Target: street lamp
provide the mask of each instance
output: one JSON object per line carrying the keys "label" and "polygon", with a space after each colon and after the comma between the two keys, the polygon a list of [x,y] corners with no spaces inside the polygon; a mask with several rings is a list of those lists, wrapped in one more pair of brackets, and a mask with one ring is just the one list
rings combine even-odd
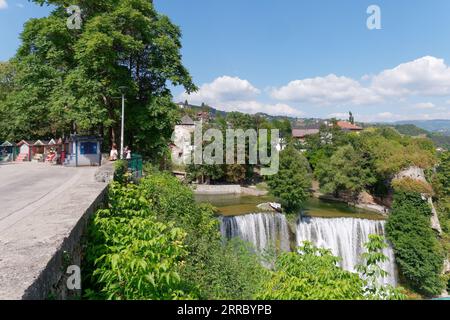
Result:
{"label": "street lamp", "polygon": [[121,126],[121,140],[120,155],[120,159],[123,159],[124,151],[124,130],[125,112],[125,94],[127,87],[123,86],[119,87],[119,89],[122,94],[122,107]]}

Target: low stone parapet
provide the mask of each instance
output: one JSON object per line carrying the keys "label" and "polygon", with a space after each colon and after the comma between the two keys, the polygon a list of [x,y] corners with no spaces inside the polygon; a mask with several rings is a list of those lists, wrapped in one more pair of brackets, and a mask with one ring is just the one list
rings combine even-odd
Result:
{"label": "low stone parapet", "polygon": [[66,285],[68,266],[80,267],[81,255],[81,239],[86,230],[90,217],[102,203],[105,195],[109,180],[112,176],[113,168],[112,164],[106,164],[98,172],[99,168],[65,168],[61,170],[74,170],[71,178],[55,190],[51,190],[37,201],[18,211],[13,212],[10,216],[1,221],[3,227],[0,233],[0,299],[16,300],[21,299],[39,300],[46,299],[65,299],[71,296],[79,295],[80,291]]}

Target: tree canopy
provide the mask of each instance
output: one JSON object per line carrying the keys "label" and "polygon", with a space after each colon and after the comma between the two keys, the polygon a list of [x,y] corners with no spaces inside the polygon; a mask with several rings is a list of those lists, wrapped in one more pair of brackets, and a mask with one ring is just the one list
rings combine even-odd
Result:
{"label": "tree canopy", "polygon": [[349,191],[355,196],[365,189],[369,185],[373,184],[376,180],[366,159],[350,145],[347,145],[339,148],[329,159],[324,158],[317,164],[315,173],[320,183],[321,188],[324,193],[337,193],[340,191]]}
{"label": "tree canopy", "polygon": [[[34,138],[68,134],[73,132],[102,134],[108,141],[115,142],[119,124],[121,87],[126,87],[126,140],[128,144],[135,144],[137,150],[149,154],[159,150],[162,144],[167,142],[178,118],[176,106],[172,102],[168,84],[181,85],[189,92],[196,90],[188,71],[182,64],[181,49],[181,31],[167,17],[157,13],[151,1],[131,0],[69,1],[36,1],[40,4],[50,4],[56,7],[48,17],[28,20],[21,35],[22,44],[11,63],[15,70],[13,90],[0,105],[1,112],[8,114],[8,118],[0,122],[0,127],[10,139]],[[79,5],[82,11],[82,29],[69,29],[66,25],[68,17],[65,8],[69,5]]]}
{"label": "tree canopy", "polygon": [[289,211],[295,212],[302,206],[309,196],[311,185],[311,176],[309,164],[305,157],[299,152],[289,145],[286,149],[280,152],[280,156],[279,173],[268,178],[268,184],[270,188],[270,192],[275,196],[280,199],[284,207]]}

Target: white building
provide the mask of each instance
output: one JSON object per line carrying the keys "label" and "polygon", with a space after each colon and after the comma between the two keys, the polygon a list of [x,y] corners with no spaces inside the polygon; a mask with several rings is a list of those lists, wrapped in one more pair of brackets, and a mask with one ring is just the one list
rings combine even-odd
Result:
{"label": "white building", "polygon": [[191,156],[193,149],[192,139],[195,128],[195,123],[190,117],[186,115],[181,119],[181,123],[175,126],[174,135],[173,133],[172,139],[173,143],[171,144],[172,160],[175,164],[182,165],[190,162]]}

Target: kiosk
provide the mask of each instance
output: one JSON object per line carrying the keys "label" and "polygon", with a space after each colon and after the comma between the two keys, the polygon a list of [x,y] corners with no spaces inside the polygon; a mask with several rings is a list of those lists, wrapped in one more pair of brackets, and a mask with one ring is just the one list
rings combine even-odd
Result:
{"label": "kiosk", "polygon": [[101,152],[101,148],[102,138],[95,136],[71,135],[69,139],[69,144],[67,152],[65,156],[64,165],[73,167],[86,166],[101,166],[102,157]]}
{"label": "kiosk", "polygon": [[16,159],[16,161],[20,162],[27,161],[31,161],[32,146],[34,145],[34,142],[23,140],[17,144],[17,146],[19,149],[19,154]]}
{"label": "kiosk", "polygon": [[8,141],[3,142],[5,143],[0,144],[0,161],[7,162],[9,162],[14,161],[17,155],[17,148],[15,144]]}

